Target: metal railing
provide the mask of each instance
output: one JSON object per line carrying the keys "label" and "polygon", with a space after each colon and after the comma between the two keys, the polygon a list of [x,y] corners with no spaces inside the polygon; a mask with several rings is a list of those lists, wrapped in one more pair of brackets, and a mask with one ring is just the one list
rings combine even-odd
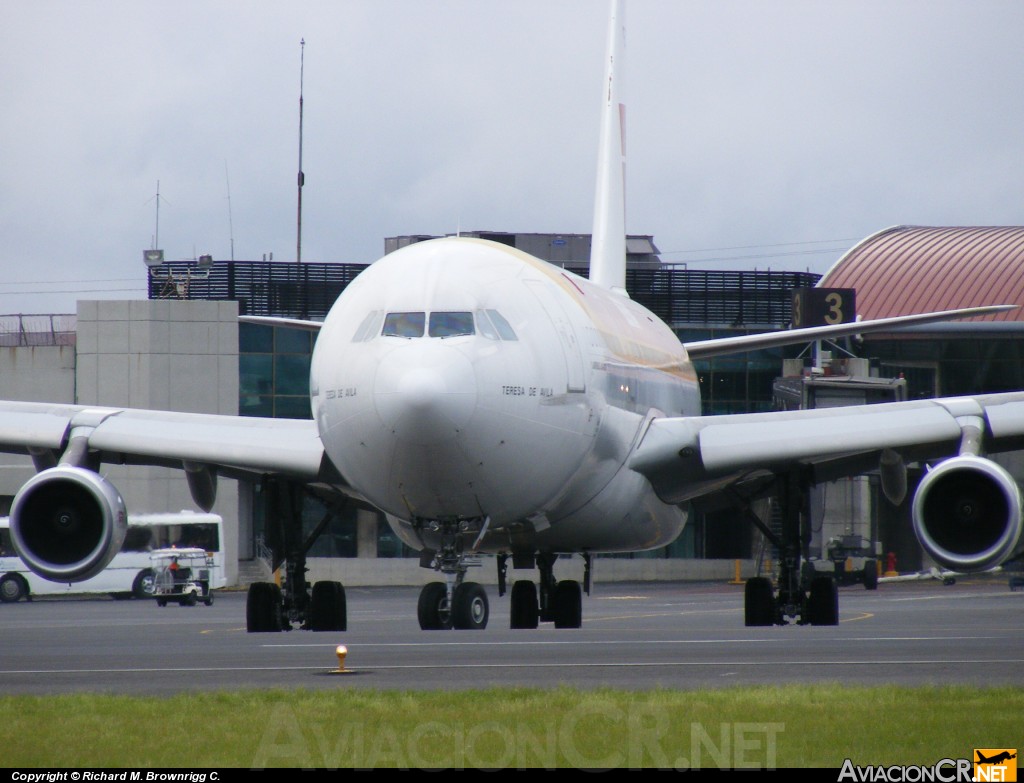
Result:
{"label": "metal railing", "polygon": [[0,347],[71,346],[76,345],[76,331],[77,315],[71,314],[31,315],[17,314],[0,315]]}

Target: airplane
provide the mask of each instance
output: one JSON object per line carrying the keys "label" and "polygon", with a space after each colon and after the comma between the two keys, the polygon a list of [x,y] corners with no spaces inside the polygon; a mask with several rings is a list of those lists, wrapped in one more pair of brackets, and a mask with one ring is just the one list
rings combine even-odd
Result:
{"label": "airplane", "polygon": [[[379,509],[404,543],[421,552],[420,564],[444,577],[425,585],[417,601],[417,619],[424,630],[486,628],[490,609],[487,591],[465,575],[483,554],[495,557],[499,596],[510,592],[511,628],[579,628],[595,554],[649,550],[672,543],[686,524],[688,507],[731,507],[774,539],[781,553],[777,583],[761,575],[745,583],[745,624],[838,624],[838,592],[832,579],[808,574],[806,497],[812,484],[878,469],[885,496],[898,503],[907,491],[907,463],[935,461],[913,496],[913,526],[923,547],[940,566],[959,571],[985,570],[1022,553],[1022,500],[1015,480],[986,453],[1024,446],[1024,392],[799,411],[702,417],[694,359],[1002,311],[996,306],[686,343],[625,293],[624,107],[619,94],[624,48],[624,8],[612,0],[605,68],[589,280],[499,243],[459,236],[411,244],[371,264],[344,290],[322,323],[285,319],[249,319],[318,331],[310,372],[311,421],[303,421],[40,403],[0,402],[0,450],[30,454],[38,472],[15,495],[10,514],[11,539],[24,561],[37,573],[59,581],[84,579],[99,571],[121,545],[127,512],[120,492],[98,472],[103,463],[171,466],[184,470],[194,501],[204,511],[213,507],[219,476],[264,482],[270,542],[284,582],[250,585],[245,618],[250,632],[347,630],[347,601],[341,581],[308,582],[299,502],[309,493],[336,510],[349,503]],[[774,496],[783,515],[781,535],[768,530],[752,509],[755,500]],[[562,556],[582,556],[584,581],[556,578],[556,564]],[[512,570],[537,572],[537,578],[509,578]]]}
{"label": "airplane", "polygon": [[980,751],[976,751],[977,759],[977,763],[993,764],[995,765],[1007,760],[1015,759],[1018,754],[1007,751],[1003,751],[990,758],[985,757]]}

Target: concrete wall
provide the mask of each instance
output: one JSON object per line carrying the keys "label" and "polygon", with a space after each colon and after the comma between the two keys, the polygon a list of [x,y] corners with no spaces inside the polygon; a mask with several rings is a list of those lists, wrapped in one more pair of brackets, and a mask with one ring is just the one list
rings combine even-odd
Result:
{"label": "concrete wall", "polygon": [[[75,346],[58,346],[8,347],[0,348],[0,399],[24,401],[42,401],[72,404],[75,400]],[[0,454],[0,496],[13,497],[21,486],[36,472],[28,456]],[[0,514],[6,514],[9,509],[4,502],[0,507]]]}
{"label": "concrete wall", "polygon": [[[599,558],[594,561],[592,576],[594,583],[634,581],[708,581],[727,582],[733,580],[738,562],[742,580],[756,575],[754,560],[651,559]],[[309,558],[307,580],[311,582],[322,580],[340,581],[347,586],[421,585],[431,581],[444,581],[439,572],[419,567],[418,559]],[[466,580],[488,585],[497,585],[497,570],[494,558],[484,557],[480,568],[470,568]],[[561,558],[555,566],[555,576],[560,579],[583,580],[583,562],[581,557]],[[513,570],[510,561],[507,576],[509,588],[515,579],[537,579],[537,570]]]}
{"label": "concrete wall", "polygon": [[[79,301],[78,306],[77,367],[77,403],[220,414],[238,414],[238,345],[237,302],[163,300],[143,301]],[[183,471],[164,468],[109,466],[104,473],[123,495],[130,514],[199,510],[191,498]],[[236,482],[220,478],[214,512],[224,517],[224,549],[228,584],[237,581],[238,541],[238,496]]]}
{"label": "concrete wall", "polygon": [[57,346],[9,347],[0,348],[0,399],[8,400],[31,401],[45,400],[50,402],[73,403],[75,396],[75,346],[62,345]]}

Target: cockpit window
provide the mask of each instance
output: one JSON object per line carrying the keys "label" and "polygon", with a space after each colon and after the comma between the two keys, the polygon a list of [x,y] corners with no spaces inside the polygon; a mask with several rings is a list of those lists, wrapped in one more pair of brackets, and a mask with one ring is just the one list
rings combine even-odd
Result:
{"label": "cockpit window", "polygon": [[354,342],[368,341],[377,336],[380,331],[383,315],[382,311],[376,310],[368,313],[361,323],[352,340]]}
{"label": "cockpit window", "polygon": [[518,340],[515,332],[507,320],[497,311],[492,309],[486,312],[494,326],[497,330],[502,340],[513,341]]}
{"label": "cockpit window", "polygon": [[480,334],[487,339],[496,340],[500,339],[498,333],[484,310],[478,310],[475,314],[477,328]]}
{"label": "cockpit window", "polygon": [[429,320],[429,337],[445,337],[474,335],[474,325],[472,312],[431,312]]}
{"label": "cockpit window", "polygon": [[418,338],[424,335],[425,312],[397,312],[386,314],[382,334],[386,336],[394,336],[408,338]]}

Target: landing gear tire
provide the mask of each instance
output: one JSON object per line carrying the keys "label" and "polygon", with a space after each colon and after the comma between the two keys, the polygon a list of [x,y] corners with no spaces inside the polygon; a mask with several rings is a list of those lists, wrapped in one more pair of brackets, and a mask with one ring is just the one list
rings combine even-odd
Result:
{"label": "landing gear tire", "polygon": [[539,612],[537,590],[535,583],[527,580],[519,580],[514,583],[511,591],[510,624],[510,629],[537,629],[539,620]]}
{"label": "landing gear tire", "polygon": [[346,596],[342,583],[334,581],[319,581],[313,585],[310,604],[310,630],[315,631],[347,631],[347,615]]}
{"label": "landing gear tire", "polygon": [[479,583],[465,582],[456,588],[453,594],[451,617],[453,628],[463,630],[482,630],[486,628],[489,616],[489,604],[485,589]]}
{"label": "landing gear tire", "polygon": [[273,583],[265,582],[258,582],[250,585],[247,596],[246,616],[247,622],[247,631],[251,633],[278,632],[282,631],[281,605],[281,594],[280,587]]}
{"label": "landing gear tire", "polygon": [[865,563],[864,572],[864,585],[867,590],[877,590],[878,586],[878,560],[869,560]]}
{"label": "landing gear tire", "polygon": [[835,581],[830,577],[816,577],[811,583],[810,590],[807,600],[807,612],[806,619],[811,625],[830,626],[838,626],[838,591]]}
{"label": "landing gear tire", "polygon": [[776,605],[771,580],[766,577],[754,577],[747,580],[745,587],[744,605],[745,625],[749,627],[755,627],[774,626],[776,619]]}
{"label": "landing gear tire", "polygon": [[132,593],[136,598],[143,599],[149,599],[153,597],[155,588],[155,577],[152,569],[144,569],[138,574],[133,582]]}
{"label": "landing gear tire", "polygon": [[446,630],[452,627],[451,608],[448,603],[446,583],[432,582],[424,586],[419,596],[417,613],[421,630]]}
{"label": "landing gear tire", "polygon": [[557,583],[554,599],[554,622],[556,628],[580,628],[582,624],[582,590],[579,582],[572,580],[564,580]]}

